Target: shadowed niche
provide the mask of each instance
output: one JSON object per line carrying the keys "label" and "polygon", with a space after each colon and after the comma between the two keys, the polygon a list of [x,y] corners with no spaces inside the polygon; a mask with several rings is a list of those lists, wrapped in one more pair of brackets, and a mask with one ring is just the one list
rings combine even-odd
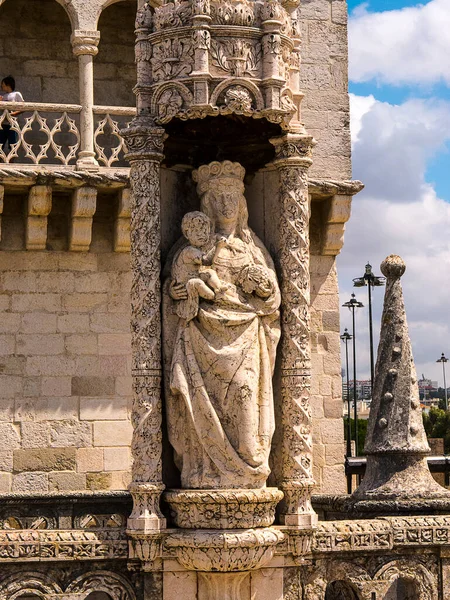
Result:
{"label": "shadowed niche", "polygon": [[270,144],[269,139],[281,135],[282,131],[280,126],[269,122],[265,119],[257,119],[236,115],[229,115],[183,121],[175,118],[164,126],[168,136],[164,146],[165,162],[167,167],[178,165],[187,165],[195,168],[215,160],[219,161],[228,160],[236,161],[242,164],[248,173],[253,173],[274,159],[274,147]]}
{"label": "shadowed niche", "polygon": [[351,585],[344,581],[338,580],[336,581],[330,582],[327,586],[325,594],[325,600],[359,600],[358,595]]}

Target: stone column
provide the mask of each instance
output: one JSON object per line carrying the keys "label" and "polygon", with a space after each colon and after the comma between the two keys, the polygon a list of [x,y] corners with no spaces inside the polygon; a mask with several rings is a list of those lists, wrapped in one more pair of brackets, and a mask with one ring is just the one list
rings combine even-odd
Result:
{"label": "stone column", "polygon": [[131,230],[131,262],[133,278],[131,291],[132,369],[134,396],[132,414],[133,431],[132,450],[134,460],[132,483],[130,487],[134,502],[133,511],[128,521],[128,530],[148,533],[165,527],[165,521],[159,509],[160,494],[163,490],[161,460],[161,396],[162,374],[161,354],[160,277],[160,164],[163,158],[163,145],[166,135],[163,129],[154,125],[150,119],[137,118],[131,128],[122,132],[128,148],[127,158],[131,165],[130,180],[132,191]]}
{"label": "stone column", "polygon": [[100,38],[100,31],[95,31],[75,30],[71,38],[74,55],[78,57],[79,63],[79,77],[80,103],[82,107],[80,118],[80,125],[81,141],[80,150],[78,154],[77,169],[87,170],[98,169],[98,163],[95,157],[94,146],[94,116],[93,112],[94,98],[93,71],[93,58],[98,52],[98,45]]}
{"label": "stone column", "polygon": [[282,471],[280,486],[284,494],[280,514],[281,522],[286,525],[302,528],[309,528],[315,524],[317,517],[311,506],[311,492],[315,482],[312,476],[312,423],[310,403],[311,361],[310,332],[309,220],[310,216],[307,173],[312,161],[310,157],[313,141],[311,136],[289,133],[284,136],[270,140],[276,151],[275,166],[279,172],[280,182],[279,261],[280,266],[282,305],[281,369]]}
{"label": "stone column", "polygon": [[209,52],[211,40],[209,23],[211,22],[209,0],[192,3],[193,10],[192,21],[192,39],[194,51],[194,69],[191,76],[195,77],[194,88],[194,99],[196,104],[207,104],[209,101],[209,95],[208,82],[211,78],[209,71]]}

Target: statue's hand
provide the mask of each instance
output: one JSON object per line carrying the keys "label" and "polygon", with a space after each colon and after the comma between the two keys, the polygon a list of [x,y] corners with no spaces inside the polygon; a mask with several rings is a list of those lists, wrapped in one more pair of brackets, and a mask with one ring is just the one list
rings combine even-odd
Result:
{"label": "statue's hand", "polygon": [[177,284],[173,281],[172,281],[169,288],[169,293],[170,295],[173,300],[182,300],[187,299],[188,295],[186,290],[186,286],[183,284]]}

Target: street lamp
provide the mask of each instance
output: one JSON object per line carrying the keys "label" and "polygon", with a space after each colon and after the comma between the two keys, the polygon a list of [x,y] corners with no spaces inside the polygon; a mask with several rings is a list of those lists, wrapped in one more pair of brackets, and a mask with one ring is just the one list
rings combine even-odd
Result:
{"label": "street lamp", "polygon": [[374,376],[374,361],[373,338],[372,306],[372,287],[384,286],[385,282],[385,277],[379,276],[375,276],[372,271],[372,267],[368,262],[365,267],[365,272],[363,276],[358,278],[353,278],[353,283],[354,287],[361,287],[368,286],[369,323],[370,349],[371,377],[371,396],[372,396]]}
{"label": "street lamp", "polygon": [[356,350],[355,327],[355,309],[365,306],[360,302],[356,300],[355,294],[351,294],[351,299],[342,305],[343,307],[347,307],[351,310],[352,314],[352,326],[353,348],[353,392],[354,404],[355,448],[355,456],[358,456],[358,432],[357,409],[356,379]]}
{"label": "street lamp", "polygon": [[[339,337],[345,344],[346,366],[346,375],[347,391],[346,395],[347,407],[347,438],[346,453],[347,457],[351,457],[351,425],[350,421],[351,417],[351,406],[350,399],[349,380],[348,357],[348,342],[353,338],[348,332],[346,327],[344,333]],[[352,476],[348,474],[347,479],[347,485],[348,493],[351,494],[352,490]]]}
{"label": "street lamp", "polygon": [[446,382],[445,365],[448,361],[449,360],[445,357],[444,353],[442,353],[441,358],[436,361],[442,363],[443,373],[444,386],[445,400],[445,410],[448,410],[448,400]]}

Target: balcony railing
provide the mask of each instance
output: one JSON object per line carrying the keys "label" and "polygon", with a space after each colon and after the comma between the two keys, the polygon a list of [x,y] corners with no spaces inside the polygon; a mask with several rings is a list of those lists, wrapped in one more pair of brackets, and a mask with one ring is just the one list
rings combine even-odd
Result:
{"label": "balcony railing", "polygon": [[[83,137],[83,129],[80,124],[81,105],[32,103],[20,103],[0,102],[0,164],[37,165],[59,165],[76,167],[78,153],[85,147]],[[136,112],[135,107],[94,106],[94,148],[97,161],[101,167],[127,167],[124,157],[124,143],[118,132],[131,121]],[[16,111],[20,111],[20,115],[12,116]]]}

